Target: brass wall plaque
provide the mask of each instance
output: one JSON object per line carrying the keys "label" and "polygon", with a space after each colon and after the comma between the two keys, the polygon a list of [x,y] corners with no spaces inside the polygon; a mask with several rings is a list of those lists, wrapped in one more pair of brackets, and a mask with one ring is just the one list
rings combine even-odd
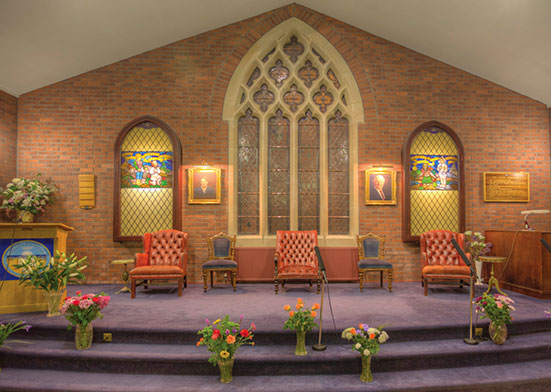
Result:
{"label": "brass wall plaque", "polygon": [[529,173],[519,172],[483,172],[484,202],[530,202],[530,186]]}

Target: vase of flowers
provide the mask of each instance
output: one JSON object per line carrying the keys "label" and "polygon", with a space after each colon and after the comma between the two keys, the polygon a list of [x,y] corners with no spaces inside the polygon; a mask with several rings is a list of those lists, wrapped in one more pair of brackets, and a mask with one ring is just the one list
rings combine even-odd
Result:
{"label": "vase of flowers", "polygon": [[40,180],[40,174],[30,179],[20,178],[14,178],[11,182],[6,185],[6,188],[0,188],[0,194],[3,200],[0,209],[4,209],[9,217],[15,217],[15,221],[19,223],[25,223],[32,222],[35,215],[43,213],[46,206],[53,203],[52,195],[57,189],[53,184],[45,183]]}
{"label": "vase of flowers", "polygon": [[371,328],[366,324],[359,323],[359,328],[350,327],[345,329],[342,333],[342,338],[353,341],[353,350],[357,351],[361,354],[362,364],[362,369],[360,379],[364,382],[373,382],[373,377],[371,371],[371,358],[379,352],[380,346],[388,340],[389,336],[386,331],[383,331],[383,326],[375,328]]}
{"label": "vase of flowers", "polygon": [[481,286],[482,282],[482,262],[478,258],[489,253],[493,245],[491,242],[485,243],[485,237],[479,232],[475,232],[467,231],[464,233],[466,240],[466,251],[471,254],[475,263],[477,278],[476,284]]}
{"label": "vase of flowers", "polygon": [[19,272],[19,284],[30,286],[43,291],[48,305],[48,316],[56,316],[60,315],[59,309],[67,284],[72,284],[79,283],[86,278],[82,271],[87,267],[85,263],[86,257],[79,259],[72,253],[69,257],[64,253],[56,252],[55,256],[46,261],[40,256],[30,255],[18,263],[15,267]]}
{"label": "vase of flowers", "polygon": [[307,354],[305,341],[307,332],[308,332],[318,325],[314,321],[317,314],[316,310],[321,306],[315,302],[311,309],[305,309],[303,299],[297,298],[296,310],[291,310],[291,305],[285,305],[283,309],[289,312],[289,318],[285,323],[283,329],[292,329],[296,331],[296,342],[295,355],[300,356],[308,355]]}
{"label": "vase of flowers", "polygon": [[67,328],[69,330],[76,325],[75,338],[76,349],[81,350],[90,348],[93,340],[93,332],[92,321],[99,318],[103,318],[101,312],[109,303],[111,297],[104,293],[96,294],[92,293],[83,295],[81,291],[77,291],[75,296],[66,298],[61,308],[61,311],[70,323]]}
{"label": "vase of flowers", "polygon": [[506,324],[511,324],[512,318],[510,315],[510,311],[515,311],[514,302],[511,298],[505,295],[497,294],[492,295],[488,293],[484,293],[482,296],[475,299],[477,313],[481,312],[484,314],[480,318],[487,318],[490,320],[489,333],[491,340],[496,344],[503,344],[507,338],[507,328]]}
{"label": "vase of flowers", "polygon": [[242,314],[238,323],[229,320],[229,314],[222,319],[217,319],[212,325],[207,318],[206,321],[207,326],[197,332],[201,337],[196,346],[207,346],[208,350],[212,353],[208,361],[214,366],[218,365],[220,372],[220,381],[223,383],[228,383],[232,381],[233,367],[236,352],[239,347],[247,344],[252,345],[256,344],[252,340],[254,336],[252,332],[256,330],[255,324],[252,322],[249,328],[242,328],[241,325],[243,318]]}
{"label": "vase of flowers", "polygon": [[0,323],[0,347],[2,347],[7,338],[13,333],[20,330],[24,329],[27,333],[32,326],[24,321],[19,321],[15,323]]}

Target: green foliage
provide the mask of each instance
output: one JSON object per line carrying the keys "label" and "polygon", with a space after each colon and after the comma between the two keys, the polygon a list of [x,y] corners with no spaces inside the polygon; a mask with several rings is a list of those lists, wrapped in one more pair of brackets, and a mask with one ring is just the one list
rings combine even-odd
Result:
{"label": "green foliage", "polygon": [[197,342],[197,346],[205,345],[212,354],[208,361],[216,367],[217,361],[224,361],[233,358],[237,349],[241,346],[246,344],[255,345],[252,340],[254,336],[252,332],[257,330],[253,322],[249,329],[241,329],[241,322],[244,316],[241,316],[239,323],[233,322],[229,320],[229,315],[226,315],[222,320],[218,319],[214,323],[210,324],[209,319],[206,320],[207,326],[197,332],[203,337]]}
{"label": "green foliage", "polygon": [[376,328],[371,328],[366,324],[359,324],[359,328],[350,327],[344,330],[341,335],[343,339],[351,340],[354,344],[352,349],[360,352],[363,356],[376,355],[379,351],[380,345],[387,341],[389,337],[386,331],[383,331],[383,325]]}
{"label": "green foliage", "polygon": [[25,321],[19,321],[15,323],[0,323],[0,347],[1,347],[6,339],[13,333],[20,330],[24,329],[28,332],[31,327],[31,325],[26,323]]}
{"label": "green foliage", "polygon": [[63,253],[56,251],[55,257],[51,258],[49,263],[46,263],[44,259],[33,255],[28,256],[18,264],[14,266],[20,274],[19,284],[34,287],[49,292],[55,292],[65,289],[68,284],[74,284],[79,283],[86,278],[82,271],[87,267],[86,262],[86,256],[79,260],[73,253],[68,257]]}
{"label": "green foliage", "polygon": [[319,326],[313,321],[317,315],[316,310],[320,307],[317,303],[313,305],[311,310],[309,309],[304,309],[304,304],[302,298],[297,298],[296,311],[291,310],[290,305],[285,305],[284,310],[289,311],[289,319],[285,323],[283,329],[290,329],[298,331],[303,331],[307,332],[311,331],[315,327]]}
{"label": "green foliage", "polygon": [[490,319],[495,326],[499,326],[505,324],[510,324],[512,320],[510,312],[516,310],[514,306],[514,300],[507,296],[499,294],[491,295],[485,292],[482,296],[475,299],[476,306],[476,312],[483,312],[481,319],[486,318]]}
{"label": "green foliage", "polygon": [[53,203],[52,194],[58,189],[52,184],[41,182],[39,178],[41,174],[37,174],[34,178],[30,179],[18,178],[14,178],[11,182],[7,184],[5,189],[0,188],[0,194],[3,200],[0,209],[4,209],[8,212],[14,210],[30,211],[33,215],[43,212],[45,206]]}

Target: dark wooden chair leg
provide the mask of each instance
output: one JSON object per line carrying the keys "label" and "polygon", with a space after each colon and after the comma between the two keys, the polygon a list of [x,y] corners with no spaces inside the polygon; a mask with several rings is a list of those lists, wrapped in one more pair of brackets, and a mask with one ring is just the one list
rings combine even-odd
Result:
{"label": "dark wooden chair leg", "polygon": [[184,278],[184,288],[187,288],[187,274]]}
{"label": "dark wooden chair leg", "polygon": [[360,270],[359,273],[359,277],[360,291],[363,292],[364,277],[364,273],[363,270]]}
{"label": "dark wooden chair leg", "polygon": [[131,279],[131,297],[132,299],[135,298],[136,292],[136,281],[135,279]]}
{"label": "dark wooden chair leg", "polygon": [[206,292],[208,287],[208,271],[204,270],[202,274],[203,274],[204,290],[204,292]]}
{"label": "dark wooden chair leg", "polygon": [[214,287],[214,271],[210,271],[211,285],[211,287]]}
{"label": "dark wooden chair leg", "polygon": [[321,279],[318,279],[317,282],[317,294],[321,293],[320,292],[321,286]]}
{"label": "dark wooden chair leg", "polygon": [[389,269],[387,272],[387,276],[389,292],[392,292],[392,287],[393,273],[393,269]]}
{"label": "dark wooden chair leg", "polygon": [[233,289],[233,291],[236,291],[236,279],[237,273],[236,271],[232,271],[231,273],[231,277]]}
{"label": "dark wooden chair leg", "polygon": [[428,279],[425,278],[424,281],[424,295],[427,296],[428,296]]}
{"label": "dark wooden chair leg", "polygon": [[379,271],[380,275],[380,286],[382,289],[383,285],[383,271],[381,271],[383,270]]}
{"label": "dark wooden chair leg", "polygon": [[178,296],[180,297],[182,296],[183,288],[183,282],[184,278],[180,278],[179,280],[178,278]]}
{"label": "dark wooden chair leg", "polygon": [[279,288],[279,284],[277,279],[274,280],[275,289],[275,293],[277,296]]}

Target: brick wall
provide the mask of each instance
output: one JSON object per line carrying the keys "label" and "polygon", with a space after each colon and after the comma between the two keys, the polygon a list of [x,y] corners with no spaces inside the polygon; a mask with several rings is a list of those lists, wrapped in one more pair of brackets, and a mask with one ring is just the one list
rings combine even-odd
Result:
{"label": "brick wall", "polygon": [[[255,41],[271,28],[294,15],[316,29],[332,43],[349,64],[361,91],[365,113],[365,123],[359,125],[359,153],[360,171],[375,164],[389,164],[401,171],[401,148],[409,132],[421,123],[431,120],[443,122],[456,131],[465,146],[466,192],[466,229],[482,230],[492,228],[516,229],[521,227],[520,209],[548,208],[551,197],[550,177],[549,112],[545,105],[487,81],[298,5],[291,5],[148,52],[23,95],[19,98],[18,160],[20,176],[42,172],[60,187],[57,204],[40,220],[66,223],[76,229],[69,237],[69,251],[88,256],[91,265],[88,270],[89,282],[111,282],[119,280],[121,270],[110,267],[109,260],[131,257],[140,244],[121,244],[112,242],[113,150],[116,136],[128,121],[143,115],[152,115],[166,122],[180,137],[183,148],[183,168],[206,162],[227,169],[228,125],[222,119],[223,101],[228,83],[241,58]],[[419,246],[401,242],[401,196],[397,206],[360,206],[360,233],[371,231],[387,236],[387,255],[395,263],[395,275],[398,280],[416,280],[420,278]],[[183,230],[190,232],[191,281],[199,281],[199,265],[207,256],[205,238],[227,228],[227,180],[224,176],[222,205],[206,206],[182,204]],[[481,173],[485,171],[527,171],[531,173],[532,202],[525,204],[501,203],[483,203]],[[78,209],[77,175],[81,173],[94,173],[97,179],[97,208],[88,211]],[[550,215],[539,215],[533,221],[536,228],[550,230]],[[359,188],[360,200],[364,200],[362,174]]]}
{"label": "brick wall", "polygon": [[[4,187],[8,182],[16,176],[16,159],[17,137],[17,98],[0,90],[0,187]],[[8,221],[3,211],[0,214],[0,221]]]}

